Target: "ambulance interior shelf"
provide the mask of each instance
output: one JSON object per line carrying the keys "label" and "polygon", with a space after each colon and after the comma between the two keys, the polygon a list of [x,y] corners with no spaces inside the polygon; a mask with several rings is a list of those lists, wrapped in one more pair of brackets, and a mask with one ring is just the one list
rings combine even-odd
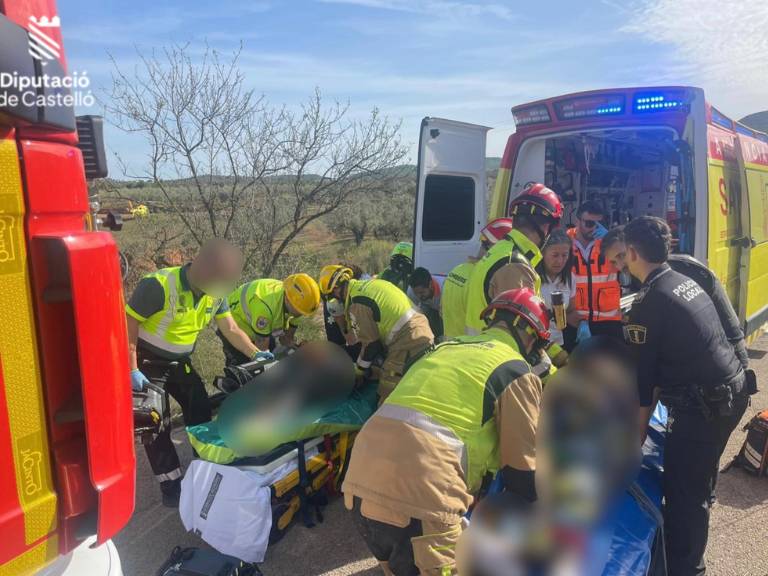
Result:
{"label": "ambulance interior shelf", "polygon": [[546,138],[544,158],[546,184],[554,189],[564,201],[565,213],[564,226],[575,225],[577,207],[587,200],[597,201],[607,211],[606,227],[623,224],[640,215],[651,215],[666,219],[672,228],[676,248],[681,252],[691,253],[693,248],[693,215],[692,168],[689,151],[685,142],[675,140],[672,132],[659,129],[640,129],[636,130],[614,130],[557,136]]}

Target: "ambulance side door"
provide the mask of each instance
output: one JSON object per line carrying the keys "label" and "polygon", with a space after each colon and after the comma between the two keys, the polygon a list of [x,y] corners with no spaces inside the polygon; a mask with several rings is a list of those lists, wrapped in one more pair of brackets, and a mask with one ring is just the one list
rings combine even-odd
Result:
{"label": "ambulance side door", "polygon": [[414,238],[414,265],[424,267],[441,280],[453,267],[479,252],[479,232],[487,220],[486,197],[486,171],[485,160],[487,127],[443,119],[426,117],[422,120],[418,154],[416,208]]}
{"label": "ambulance side door", "polygon": [[744,323],[746,336],[754,335],[768,320],[768,143],[745,132],[738,135],[739,144],[737,148],[740,172],[742,176],[741,189],[742,225],[742,235],[734,241],[741,247],[741,290],[739,302],[739,317]]}

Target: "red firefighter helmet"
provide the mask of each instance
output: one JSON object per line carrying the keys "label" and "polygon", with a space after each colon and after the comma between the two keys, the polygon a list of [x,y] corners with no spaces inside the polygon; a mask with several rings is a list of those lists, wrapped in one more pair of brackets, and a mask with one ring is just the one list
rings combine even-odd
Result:
{"label": "red firefighter helmet", "polygon": [[513,228],[513,222],[511,218],[497,218],[487,223],[485,227],[481,230],[480,235],[481,243],[486,244],[493,245],[504,238]]}
{"label": "red firefighter helmet", "polygon": [[501,310],[509,312],[523,319],[535,332],[540,340],[550,340],[550,313],[544,301],[530,288],[520,288],[502,292],[485,308],[481,315],[482,319],[488,322],[492,319],[494,311]]}
{"label": "red firefighter helmet", "polygon": [[539,214],[553,219],[558,225],[563,215],[563,206],[557,194],[543,184],[534,182],[529,182],[518,196],[511,201],[509,209],[510,216],[519,215],[530,215]]}

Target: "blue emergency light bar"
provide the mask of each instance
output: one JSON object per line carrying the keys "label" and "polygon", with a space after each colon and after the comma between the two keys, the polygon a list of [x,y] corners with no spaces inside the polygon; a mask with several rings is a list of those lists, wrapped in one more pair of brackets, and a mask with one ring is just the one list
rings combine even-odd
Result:
{"label": "blue emergency light bar", "polygon": [[635,95],[634,108],[635,112],[655,112],[681,109],[685,104],[684,100],[668,95],[657,93],[653,94],[649,93]]}
{"label": "blue emergency light bar", "polygon": [[621,94],[593,94],[586,96],[580,96],[563,100],[556,101],[554,104],[556,114],[560,120],[576,120],[589,117],[623,114],[625,107],[625,97]]}
{"label": "blue emergency light bar", "polygon": [[624,110],[621,106],[611,106],[609,107],[603,107],[597,108],[596,112],[598,115],[620,113]]}

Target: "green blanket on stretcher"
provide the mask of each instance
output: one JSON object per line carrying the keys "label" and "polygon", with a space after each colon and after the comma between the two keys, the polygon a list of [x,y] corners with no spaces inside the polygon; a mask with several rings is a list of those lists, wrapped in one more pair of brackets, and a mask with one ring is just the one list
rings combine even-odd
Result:
{"label": "green blanket on stretcher", "polygon": [[[311,421],[308,419],[307,423],[288,437],[281,438],[271,449],[285,443],[324,435],[357,430],[361,428],[365,422],[376,411],[378,399],[376,382],[371,382],[364,388],[355,391],[344,401],[321,417]],[[261,454],[239,454],[225,444],[219,433],[218,421],[215,420],[186,428],[192,446],[202,459],[219,464],[228,464],[245,457],[259,456]]]}

